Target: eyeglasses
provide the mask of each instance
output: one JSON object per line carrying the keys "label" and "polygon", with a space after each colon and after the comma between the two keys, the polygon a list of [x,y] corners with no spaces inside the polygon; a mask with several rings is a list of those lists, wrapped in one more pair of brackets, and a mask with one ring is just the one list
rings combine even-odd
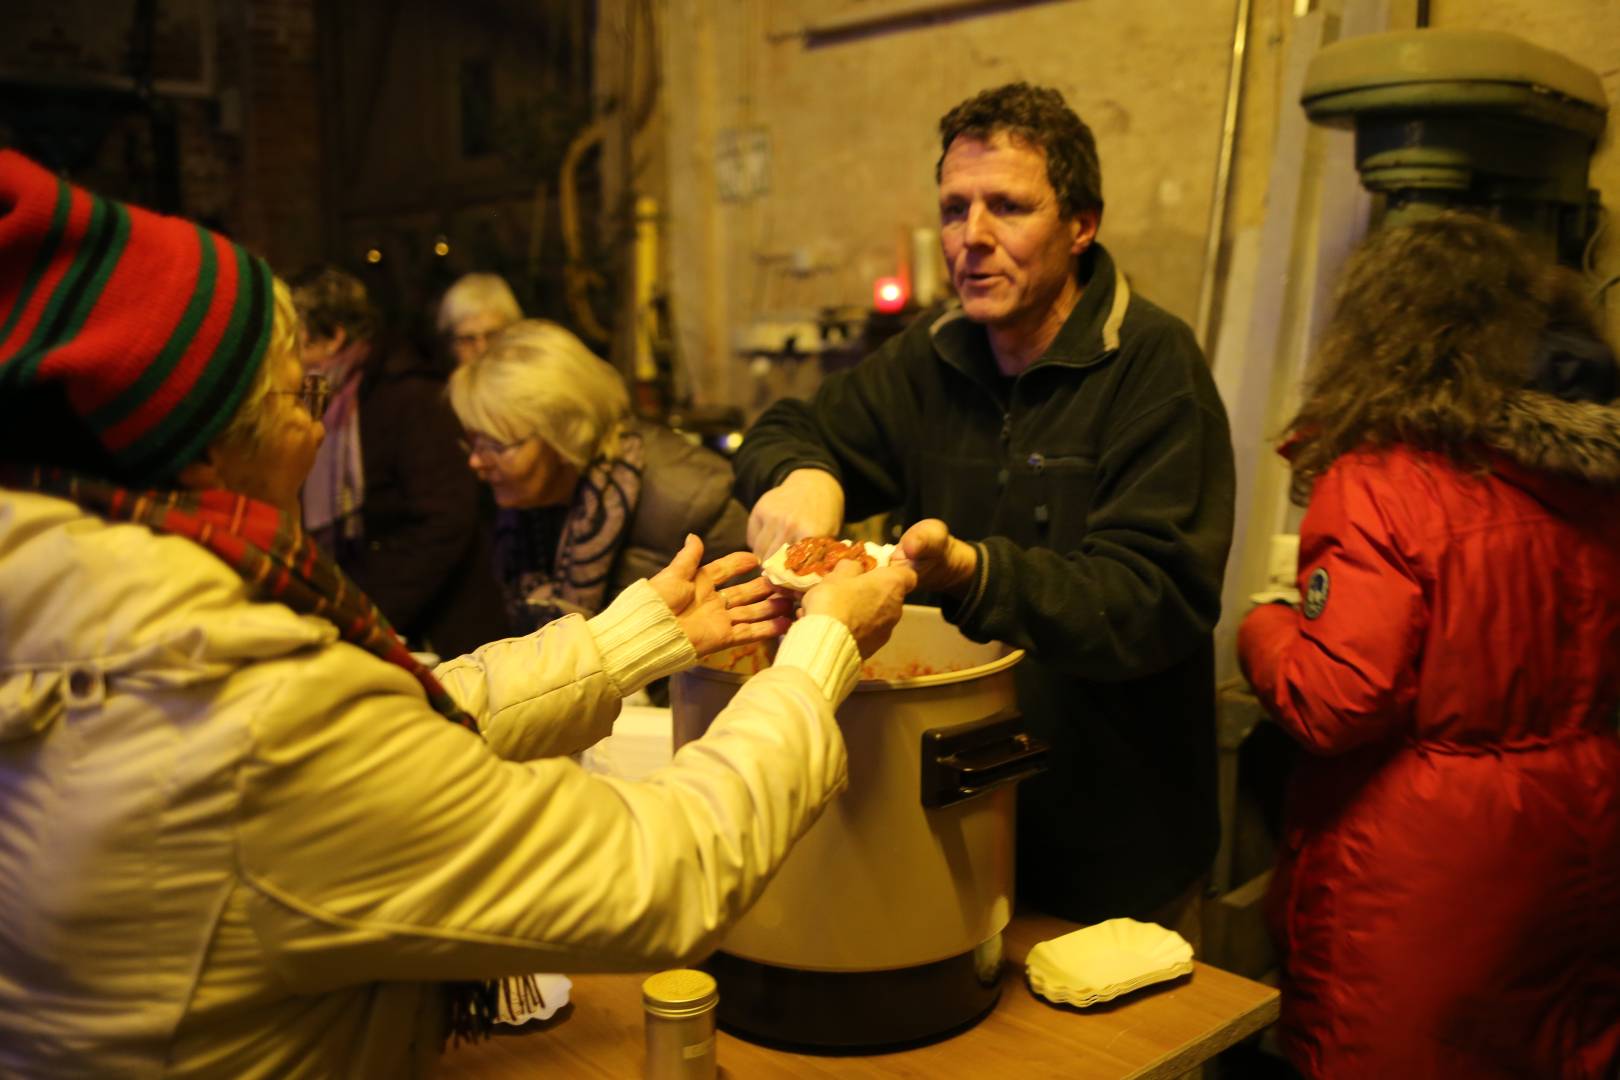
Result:
{"label": "eyeglasses", "polygon": [[296,396],[302,406],[312,418],[318,420],[322,418],[331,396],[331,386],[325,374],[311,372],[304,375],[300,389],[295,391],[286,390],[270,391],[274,394],[287,394]]}
{"label": "eyeglasses", "polygon": [[454,346],[461,348],[467,348],[476,349],[481,352],[493,341],[500,331],[495,330],[477,332],[452,334],[450,339]]}
{"label": "eyeglasses", "polygon": [[528,437],[508,443],[499,443],[487,436],[478,435],[457,440],[462,453],[469,457],[475,455],[487,459],[502,457],[519,448],[529,441]]}

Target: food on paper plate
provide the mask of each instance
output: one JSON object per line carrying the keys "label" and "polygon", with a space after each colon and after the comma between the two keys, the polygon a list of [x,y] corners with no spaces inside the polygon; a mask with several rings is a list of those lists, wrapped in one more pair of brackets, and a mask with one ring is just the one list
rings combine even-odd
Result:
{"label": "food on paper plate", "polygon": [[842,541],[827,537],[813,537],[785,544],[767,558],[762,565],[763,575],[775,585],[801,592],[814,586],[841,561],[853,560],[859,563],[863,571],[889,565],[894,545],[880,545],[869,542]]}

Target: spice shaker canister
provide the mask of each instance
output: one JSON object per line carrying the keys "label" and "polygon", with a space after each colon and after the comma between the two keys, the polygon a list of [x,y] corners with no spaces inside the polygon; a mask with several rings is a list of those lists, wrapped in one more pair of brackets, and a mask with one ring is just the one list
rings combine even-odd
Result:
{"label": "spice shaker canister", "polygon": [[715,1028],[715,1011],[718,1000],[717,983],[708,973],[690,969],[676,969],[652,975],[643,982],[646,1055],[644,1074],[645,1080],[715,1080],[717,1072]]}

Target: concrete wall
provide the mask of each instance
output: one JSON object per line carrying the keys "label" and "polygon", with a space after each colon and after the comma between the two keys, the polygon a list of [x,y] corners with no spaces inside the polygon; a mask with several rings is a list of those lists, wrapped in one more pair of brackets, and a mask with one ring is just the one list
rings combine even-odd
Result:
{"label": "concrete wall", "polygon": [[[1430,0],[1430,27],[1446,29],[1487,29],[1512,33],[1584,64],[1599,74],[1613,110],[1620,109],[1620,5],[1611,0]],[[1274,155],[1278,106],[1293,108],[1291,103],[1279,103],[1277,91],[1283,76],[1281,65],[1294,24],[1295,0],[1257,0],[1251,31],[1228,240],[1261,224],[1268,201],[1267,173]],[[1589,179],[1611,209],[1620,213],[1620,144],[1613,135],[1615,120],[1611,114],[1610,130],[1596,150]],[[1620,230],[1605,230],[1593,252],[1596,269],[1602,279],[1620,271]],[[1415,25],[1416,0],[1386,0],[1388,27],[1406,29]],[[1620,303],[1610,303],[1606,311],[1611,336],[1620,340]],[[1338,9],[1346,0],[1312,0],[1308,7]]]}
{"label": "concrete wall", "polygon": [[[1101,233],[1143,292],[1191,322],[1196,316],[1237,0],[1063,0],[1010,4],[897,0],[669,0],[659,6],[667,173],[664,184],[667,283],[681,363],[699,400],[756,406],[784,383],[756,378],[734,347],[753,323],[792,320],[826,308],[866,306],[873,277],[895,271],[903,231],[933,224],[937,118],[952,104],[983,87],[1021,78],[1057,86],[1097,133],[1108,206]],[[1296,14],[1322,6],[1337,12],[1340,0],[1253,0],[1226,240],[1258,227],[1265,214],[1285,55]],[[1432,0],[1431,25],[1502,29],[1566,54],[1599,72],[1612,99],[1620,90],[1620,5],[1610,0]],[[1620,203],[1620,154],[1610,139],[1596,157],[1591,178],[1610,204]],[[1391,27],[1414,25],[1416,0],[1387,0],[1382,6]],[[1599,270],[1620,270],[1620,237],[1610,232],[1595,251]]]}
{"label": "concrete wall", "polygon": [[[1431,23],[1436,27],[1504,30],[1562,54],[1593,69],[1602,80],[1611,108],[1609,128],[1593,159],[1589,183],[1601,192],[1611,224],[1604,232],[1593,254],[1597,274],[1604,279],[1620,272],[1620,229],[1614,220],[1620,213],[1620,141],[1614,132],[1620,119],[1620,4],[1610,0],[1432,0]],[[1620,299],[1611,299],[1605,312],[1611,340],[1620,340]]]}
{"label": "concrete wall", "polygon": [[[682,357],[695,369],[697,393],[711,400],[747,400],[751,393],[746,368],[731,358],[732,336],[752,322],[870,303],[872,278],[895,272],[910,229],[936,223],[937,120],[949,107],[982,88],[1022,78],[1058,87],[1094,129],[1099,145],[1107,204],[1101,239],[1121,257],[1143,291],[1190,320],[1194,313],[1218,144],[1235,3],[1229,0],[1059,0],[1014,6],[811,0],[670,0],[664,31],[665,82],[670,118],[671,272]],[[950,17],[914,17],[862,30],[817,34],[815,27],[883,10],[956,9]]]}

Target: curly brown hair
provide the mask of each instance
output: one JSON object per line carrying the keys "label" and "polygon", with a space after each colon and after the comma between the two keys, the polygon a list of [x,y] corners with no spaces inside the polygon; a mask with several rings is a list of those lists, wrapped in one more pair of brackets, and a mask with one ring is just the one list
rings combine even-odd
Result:
{"label": "curly brown hair", "polygon": [[1002,132],[1044,152],[1049,180],[1065,217],[1071,217],[1085,211],[1103,212],[1103,203],[1099,160],[1092,131],[1067,104],[1058,90],[1017,82],[986,90],[952,108],[940,121],[941,155],[936,165],[936,183],[941,175],[945,153],[958,136],[986,140]]}
{"label": "curly brown hair", "polygon": [[1319,347],[1303,404],[1286,427],[1292,465],[1291,499],[1304,506],[1316,479],[1342,454],[1400,443],[1442,453],[1466,466],[1482,462],[1481,437],[1508,397],[1531,383],[1539,342],[1548,332],[1567,331],[1598,338],[1601,333],[1576,276],[1536,254],[1525,237],[1495,222],[1449,210],[1423,220],[1374,232],[1348,261],[1336,293],[1334,310]]}

